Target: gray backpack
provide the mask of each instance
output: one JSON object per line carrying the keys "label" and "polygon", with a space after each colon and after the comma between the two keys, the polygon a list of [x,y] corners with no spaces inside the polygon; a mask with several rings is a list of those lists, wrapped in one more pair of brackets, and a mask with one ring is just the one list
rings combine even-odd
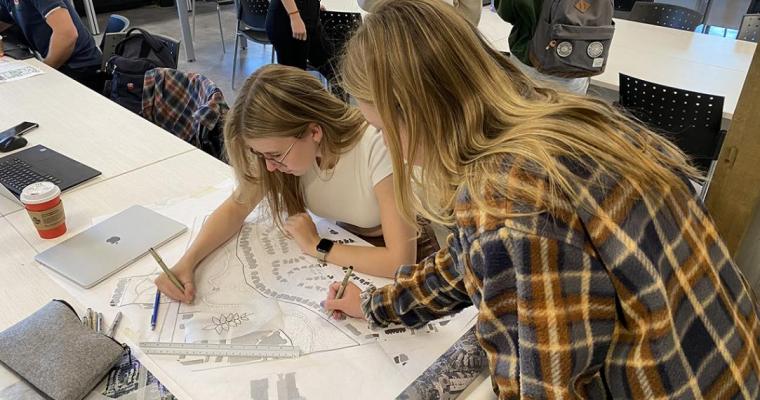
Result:
{"label": "gray backpack", "polygon": [[613,12],[613,0],[544,0],[534,35],[529,46],[529,57],[532,64],[538,71],[545,74],[569,78],[580,77],[587,77],[600,74],[604,71],[614,31]]}

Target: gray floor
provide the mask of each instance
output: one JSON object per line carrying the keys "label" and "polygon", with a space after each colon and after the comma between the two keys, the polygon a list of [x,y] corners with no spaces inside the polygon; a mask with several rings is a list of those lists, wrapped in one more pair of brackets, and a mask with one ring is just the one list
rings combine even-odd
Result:
{"label": "gray floor", "polygon": [[[203,74],[212,80],[219,86],[230,106],[234,101],[237,93],[232,89],[231,80],[236,23],[234,5],[222,6],[222,26],[224,30],[224,40],[227,50],[226,55],[223,51],[215,2],[208,2],[197,0],[196,32],[194,38],[196,61],[187,63],[183,47],[181,51],[178,69]],[[170,36],[177,39],[181,37],[176,7],[145,6],[136,9],[113,12],[124,16],[130,20],[130,27],[140,27],[150,32]],[[236,86],[239,90],[245,78],[261,66],[270,63],[272,47],[249,42],[247,50],[239,50]],[[110,13],[98,14],[98,23],[101,31],[105,28],[107,19]]]}

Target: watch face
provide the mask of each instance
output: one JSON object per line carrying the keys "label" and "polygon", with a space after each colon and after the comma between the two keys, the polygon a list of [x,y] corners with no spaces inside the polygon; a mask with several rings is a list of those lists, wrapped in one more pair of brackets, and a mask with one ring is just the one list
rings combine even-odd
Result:
{"label": "watch face", "polygon": [[327,239],[321,239],[317,246],[316,250],[321,253],[328,253],[331,249],[335,243],[331,240]]}

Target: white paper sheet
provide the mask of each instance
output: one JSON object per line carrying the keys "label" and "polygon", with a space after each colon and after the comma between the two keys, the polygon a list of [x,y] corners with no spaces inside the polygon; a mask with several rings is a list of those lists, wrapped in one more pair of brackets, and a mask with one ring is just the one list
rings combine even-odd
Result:
{"label": "white paper sheet", "polygon": [[0,57],[0,83],[14,81],[27,78],[33,76],[38,75],[43,73],[43,71],[25,62],[11,59],[7,57]]}

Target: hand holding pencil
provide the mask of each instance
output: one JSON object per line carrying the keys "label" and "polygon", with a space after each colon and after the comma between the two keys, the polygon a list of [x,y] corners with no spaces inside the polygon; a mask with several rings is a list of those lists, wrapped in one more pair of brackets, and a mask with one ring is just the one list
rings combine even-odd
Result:
{"label": "hand holding pencil", "polygon": [[164,272],[157,277],[154,281],[159,291],[173,300],[180,301],[189,304],[193,301],[196,290],[194,284],[194,270],[193,266],[185,264],[181,259],[173,268],[169,269],[157,253],[154,250],[150,253]]}
{"label": "hand holding pencil", "polygon": [[[339,282],[333,282],[329,287],[328,295],[323,305],[324,309],[331,313],[333,318],[338,319],[343,319],[345,315],[356,318],[365,318],[361,309],[361,302],[360,297],[361,289],[357,286],[349,282],[349,279],[344,279],[345,283]],[[350,279],[351,270],[345,276]]]}

